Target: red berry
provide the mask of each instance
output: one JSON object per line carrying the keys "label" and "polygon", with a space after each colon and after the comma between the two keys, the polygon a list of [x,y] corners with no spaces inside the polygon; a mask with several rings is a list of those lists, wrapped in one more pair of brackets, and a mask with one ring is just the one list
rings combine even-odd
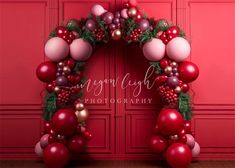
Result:
{"label": "red berry", "polygon": [[179,28],[176,26],[172,26],[168,29],[171,31],[171,35],[174,37],[177,37],[179,34]]}
{"label": "red berry", "polygon": [[64,35],[64,31],[67,30],[66,27],[62,26],[58,26],[56,29],[56,32],[57,36],[62,37]]}

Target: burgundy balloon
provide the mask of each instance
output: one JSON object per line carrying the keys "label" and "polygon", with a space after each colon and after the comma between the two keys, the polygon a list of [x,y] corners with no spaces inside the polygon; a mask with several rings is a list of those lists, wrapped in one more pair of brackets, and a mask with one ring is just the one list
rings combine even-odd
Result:
{"label": "burgundy balloon", "polygon": [[56,84],[59,86],[66,86],[68,83],[68,79],[64,76],[58,76],[56,79]]}
{"label": "burgundy balloon", "polygon": [[94,20],[90,19],[89,18],[86,22],[86,28],[91,31],[92,31],[96,28],[96,24]]}
{"label": "burgundy balloon", "polygon": [[115,24],[110,24],[109,27],[110,30],[115,30],[116,28]]}
{"label": "burgundy balloon", "polygon": [[112,22],[116,25],[120,23],[120,19],[118,18],[114,18]]}
{"label": "burgundy balloon", "polygon": [[77,135],[69,139],[68,143],[68,147],[71,152],[74,153],[79,153],[83,151],[84,151],[86,142],[85,138],[81,136]]}
{"label": "burgundy balloon", "polygon": [[56,133],[59,134],[67,136],[72,135],[75,131],[78,123],[77,118],[74,112],[70,109],[60,109],[53,115],[52,120],[52,126],[55,130]]}
{"label": "burgundy balloon", "polygon": [[114,16],[111,12],[107,12],[102,15],[102,20],[107,24],[111,24],[114,17]]}
{"label": "burgundy balloon", "polygon": [[168,86],[172,87],[170,88],[176,88],[174,87],[178,86],[179,82],[178,78],[175,76],[170,76],[172,77],[168,77],[167,82]]}
{"label": "burgundy balloon", "polygon": [[145,19],[142,19],[140,22],[140,29],[143,31],[147,30],[149,27],[149,21]]}
{"label": "burgundy balloon", "polygon": [[167,147],[168,144],[167,143],[166,139],[165,139],[162,137],[158,135],[153,137],[152,137],[150,145],[154,152],[159,153],[160,153],[164,152]]}
{"label": "burgundy balloon", "polygon": [[45,134],[50,133],[51,127],[51,125],[49,121],[45,121],[44,124],[44,132]]}
{"label": "burgundy balloon", "polygon": [[187,168],[190,163],[192,159],[192,156],[191,151],[188,146],[182,143],[174,143],[167,149],[166,154],[166,159],[169,165],[170,165],[174,168]]}
{"label": "burgundy balloon", "polygon": [[69,152],[68,150],[63,144],[59,143],[51,143],[53,144],[49,144],[44,150],[43,157],[43,159],[45,163],[48,168],[63,168],[67,163],[69,159]]}
{"label": "burgundy balloon", "polygon": [[55,81],[57,69],[56,65],[52,62],[50,61],[46,61],[48,62],[44,62],[40,64],[39,64],[36,70],[36,74],[39,80],[41,80],[43,82],[49,83],[53,81],[54,79]]}
{"label": "burgundy balloon", "polygon": [[185,121],[184,126],[184,127],[186,134],[191,134],[191,122],[189,121]]}
{"label": "burgundy balloon", "polygon": [[178,71],[179,69],[179,77],[183,82],[188,83],[192,82],[192,81],[196,80],[199,75],[199,69],[196,64],[193,63],[188,61],[186,61],[182,62],[179,66]]}
{"label": "burgundy balloon", "polygon": [[120,18],[121,16],[120,12],[118,11],[116,12],[115,13],[114,17],[116,18]]}

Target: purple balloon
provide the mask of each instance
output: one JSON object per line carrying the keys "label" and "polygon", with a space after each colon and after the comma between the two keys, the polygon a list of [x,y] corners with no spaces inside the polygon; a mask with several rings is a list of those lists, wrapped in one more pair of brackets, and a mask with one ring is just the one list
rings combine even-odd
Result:
{"label": "purple balloon", "polygon": [[114,24],[116,25],[120,23],[120,19],[118,18],[114,18],[113,21]]}
{"label": "purple balloon", "polygon": [[103,21],[107,24],[111,24],[114,17],[114,16],[111,12],[107,12],[103,14],[102,17]]}
{"label": "purple balloon", "polygon": [[67,78],[64,76],[58,76],[56,79],[56,84],[59,86],[66,86],[68,82]]}
{"label": "purple balloon", "polygon": [[35,150],[34,148],[36,154],[40,157],[44,156],[43,155],[43,148],[42,150],[41,146],[39,141],[35,146]]}
{"label": "purple balloon", "polygon": [[173,76],[169,77],[168,76],[167,82],[168,86],[172,87],[173,88],[174,88],[178,85],[179,81],[177,77]]}
{"label": "purple balloon", "polygon": [[149,27],[149,21],[145,19],[142,19],[140,22],[140,29],[143,31],[147,30]]}
{"label": "purple balloon", "polygon": [[96,24],[94,20],[90,19],[89,18],[86,22],[86,28],[91,31],[92,31],[96,28]]}
{"label": "purple balloon", "polygon": [[196,141],[194,147],[192,150],[192,157],[195,157],[199,155],[200,153],[200,147],[198,143]]}
{"label": "purple balloon", "polygon": [[115,24],[110,24],[109,27],[110,30],[115,30],[116,28]]}
{"label": "purple balloon", "polygon": [[120,18],[121,16],[120,12],[118,11],[116,12],[115,13],[115,18]]}
{"label": "purple balloon", "polygon": [[46,134],[42,136],[40,140],[40,144],[42,148],[44,148],[49,144],[48,140],[49,134]]}

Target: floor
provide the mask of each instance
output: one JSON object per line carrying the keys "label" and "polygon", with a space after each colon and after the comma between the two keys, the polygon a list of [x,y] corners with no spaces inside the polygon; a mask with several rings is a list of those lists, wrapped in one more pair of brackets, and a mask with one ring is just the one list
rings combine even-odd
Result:
{"label": "floor", "polygon": [[[86,162],[82,161],[84,162],[71,163],[73,164],[66,167],[67,168],[170,168],[165,164],[167,163],[162,163],[150,161],[98,161]],[[0,168],[45,168],[43,162],[35,161],[0,161]],[[235,161],[201,161],[199,162],[192,162],[189,168],[235,168]]]}

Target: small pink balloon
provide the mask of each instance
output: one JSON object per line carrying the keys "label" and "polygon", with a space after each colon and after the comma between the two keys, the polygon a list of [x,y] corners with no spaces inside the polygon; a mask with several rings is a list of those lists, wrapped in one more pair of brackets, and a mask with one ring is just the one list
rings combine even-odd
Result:
{"label": "small pink balloon", "polygon": [[99,5],[100,4],[96,4],[92,7],[91,12],[92,14],[96,16],[100,16],[106,12],[107,10],[104,9],[103,6]]}
{"label": "small pink balloon", "polygon": [[162,40],[156,38],[152,38],[152,40],[144,44],[143,49],[143,53],[146,58],[151,61],[158,61],[164,57],[165,53],[165,45],[162,41]]}
{"label": "small pink balloon", "polygon": [[44,156],[43,155],[43,148],[42,150],[41,146],[39,141],[35,146],[35,150],[34,148],[36,154],[40,157]]}
{"label": "small pink balloon", "polygon": [[44,52],[45,50],[45,55],[51,60],[57,62],[67,57],[69,53],[69,46],[66,41],[65,42],[62,38],[56,37],[52,37],[54,38],[49,39],[45,45]]}
{"label": "small pink balloon", "polygon": [[49,144],[48,140],[49,134],[46,134],[42,136],[40,140],[40,144],[43,149]]}
{"label": "small pink balloon", "polygon": [[166,50],[168,57],[177,62],[180,62],[186,59],[190,54],[190,49],[191,51],[190,45],[187,40],[181,37],[175,37],[177,38],[173,38],[168,44],[167,43]]}
{"label": "small pink balloon", "polygon": [[186,144],[192,149],[194,146],[195,145],[195,141],[194,137],[190,134],[186,134],[186,138],[187,138]]}
{"label": "small pink balloon", "polygon": [[192,150],[192,157],[197,157],[200,153],[200,146],[196,141],[194,147]]}
{"label": "small pink balloon", "polygon": [[73,41],[70,45],[70,54],[72,58],[78,61],[84,61],[88,59],[92,53],[92,46],[87,42],[80,38],[78,39],[73,40]]}
{"label": "small pink balloon", "polygon": [[121,12],[121,17],[125,19],[127,19],[129,17],[127,11],[129,10],[127,9],[122,9]]}

